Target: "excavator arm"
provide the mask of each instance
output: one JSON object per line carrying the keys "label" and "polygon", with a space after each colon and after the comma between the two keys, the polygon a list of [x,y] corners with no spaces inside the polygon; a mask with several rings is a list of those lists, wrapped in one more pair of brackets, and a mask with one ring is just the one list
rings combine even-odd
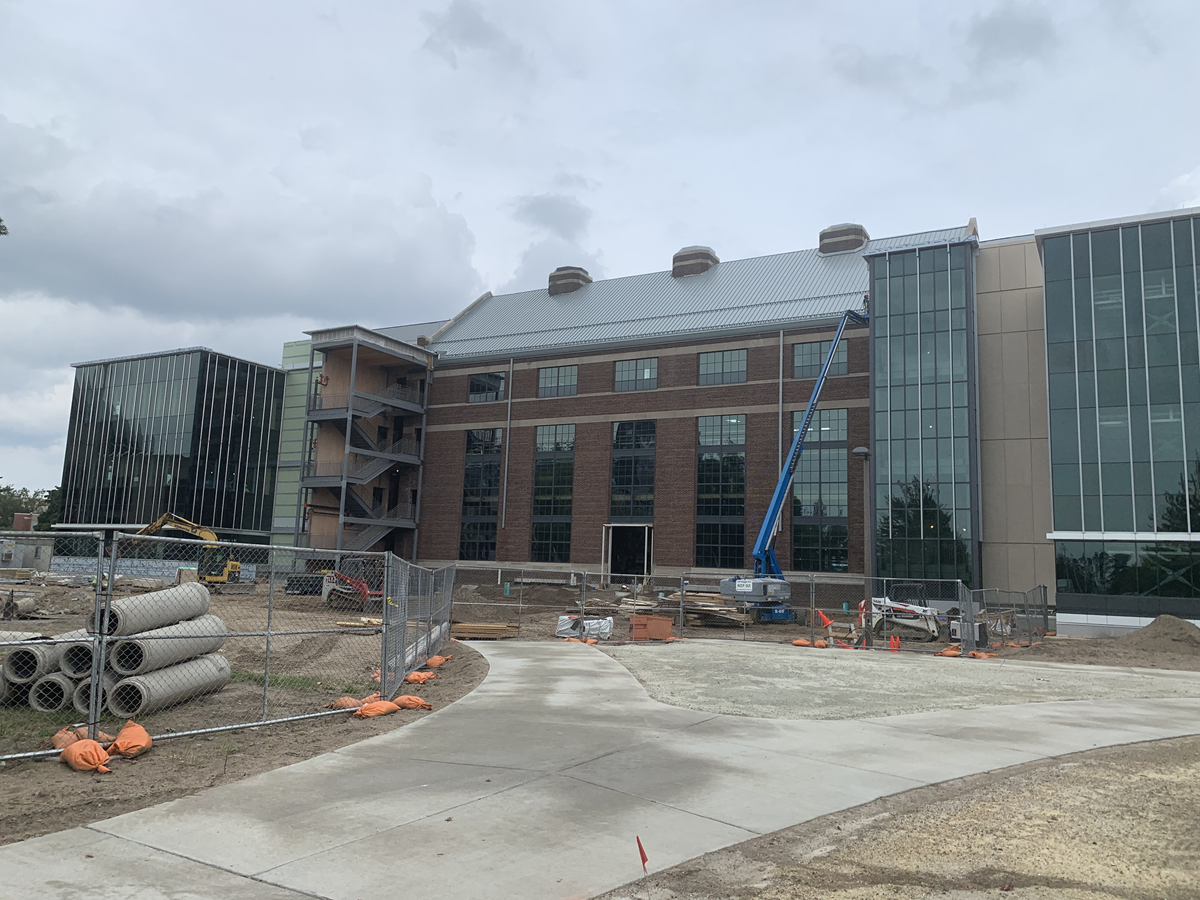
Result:
{"label": "excavator arm", "polygon": [[171,528],[182,531],[209,542],[217,542],[217,535],[212,530],[171,513],[165,513],[154,522],[136,532],[139,535],[156,535],[166,528]]}

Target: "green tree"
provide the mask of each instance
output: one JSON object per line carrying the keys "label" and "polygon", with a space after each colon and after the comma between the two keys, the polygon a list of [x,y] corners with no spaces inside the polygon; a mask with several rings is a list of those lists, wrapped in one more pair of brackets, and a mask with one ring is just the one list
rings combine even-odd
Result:
{"label": "green tree", "polygon": [[8,230],[4,223],[2,218],[0,218],[0,236],[8,235]]}
{"label": "green tree", "polygon": [[57,486],[44,494],[44,506],[39,515],[39,520],[35,530],[45,531],[61,521],[62,511],[62,486]]}
{"label": "green tree", "polygon": [[45,506],[47,491],[31,491],[26,488],[16,488],[11,485],[0,483],[0,528],[12,528],[14,513],[27,512],[40,513]]}

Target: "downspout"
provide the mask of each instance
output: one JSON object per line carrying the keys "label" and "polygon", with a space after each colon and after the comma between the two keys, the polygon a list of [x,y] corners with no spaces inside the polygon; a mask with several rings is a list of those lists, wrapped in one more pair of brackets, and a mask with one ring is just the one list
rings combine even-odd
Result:
{"label": "downspout", "polygon": [[503,483],[503,491],[500,529],[506,528],[507,490],[507,482],[509,466],[509,449],[510,445],[513,384],[513,374],[514,362],[510,356],[508,380],[507,414],[505,432],[505,453]]}
{"label": "downspout", "polygon": [[335,550],[341,550],[345,518],[346,494],[348,488],[348,459],[350,451],[356,381],[357,359],[359,343],[357,337],[353,340],[349,391],[347,402],[347,411],[339,508],[338,529],[335,546]]}

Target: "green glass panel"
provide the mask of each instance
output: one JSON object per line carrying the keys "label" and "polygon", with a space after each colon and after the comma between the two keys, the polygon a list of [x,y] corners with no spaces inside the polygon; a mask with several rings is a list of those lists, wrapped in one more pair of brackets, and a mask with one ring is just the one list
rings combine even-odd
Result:
{"label": "green glass panel", "polygon": [[1079,419],[1080,459],[1082,463],[1086,464],[1099,462],[1096,412],[1094,408],[1080,407],[1079,412]]}
{"label": "green glass panel", "polygon": [[1069,236],[1059,236],[1046,239],[1043,243],[1044,278],[1047,283],[1053,282],[1068,281],[1072,278],[1071,265],[1071,249]]}
{"label": "green glass panel", "polygon": [[1102,407],[1123,406],[1127,403],[1126,386],[1126,374],[1124,369],[1114,369],[1097,372],[1096,376],[1097,406]]}
{"label": "green glass panel", "polygon": [[1045,288],[1045,308],[1047,341],[1051,343],[1070,341],[1074,339],[1074,312],[1071,281],[1048,282]]}
{"label": "green glass panel", "polygon": [[1142,260],[1141,267],[1143,271],[1147,271],[1173,268],[1172,241],[1170,223],[1165,222],[1141,226]]}

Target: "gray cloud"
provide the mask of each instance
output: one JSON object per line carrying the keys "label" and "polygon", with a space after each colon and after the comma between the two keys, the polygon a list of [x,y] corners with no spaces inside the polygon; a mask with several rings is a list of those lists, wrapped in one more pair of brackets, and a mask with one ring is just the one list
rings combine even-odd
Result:
{"label": "gray cloud", "polygon": [[522,47],[485,16],[482,7],[472,0],[452,0],[444,13],[421,12],[420,19],[430,32],[423,45],[424,49],[442,58],[453,68],[458,69],[459,54],[480,51],[490,54],[506,66],[517,69],[531,70],[530,60]]}
{"label": "gray cloud", "polygon": [[1044,9],[1028,3],[1006,2],[984,15],[974,17],[967,29],[966,40],[977,65],[986,70],[1005,64],[1047,60],[1059,46],[1060,41],[1052,19]]}
{"label": "gray cloud", "polygon": [[517,269],[512,278],[497,289],[498,293],[540,289],[547,286],[549,274],[561,266],[579,266],[587,270],[593,279],[605,277],[601,254],[587,251],[574,242],[552,237],[532,243],[522,252]]}
{"label": "gray cloud", "polygon": [[915,55],[891,52],[877,53],[870,52],[861,47],[844,45],[834,48],[830,55],[830,61],[834,72],[851,85],[863,89],[905,93],[914,83],[927,80],[935,73]]}
{"label": "gray cloud", "polygon": [[520,197],[514,203],[513,218],[520,222],[545,231],[568,242],[578,241],[586,232],[593,214],[589,208],[572,196],[561,194],[539,194]]}

